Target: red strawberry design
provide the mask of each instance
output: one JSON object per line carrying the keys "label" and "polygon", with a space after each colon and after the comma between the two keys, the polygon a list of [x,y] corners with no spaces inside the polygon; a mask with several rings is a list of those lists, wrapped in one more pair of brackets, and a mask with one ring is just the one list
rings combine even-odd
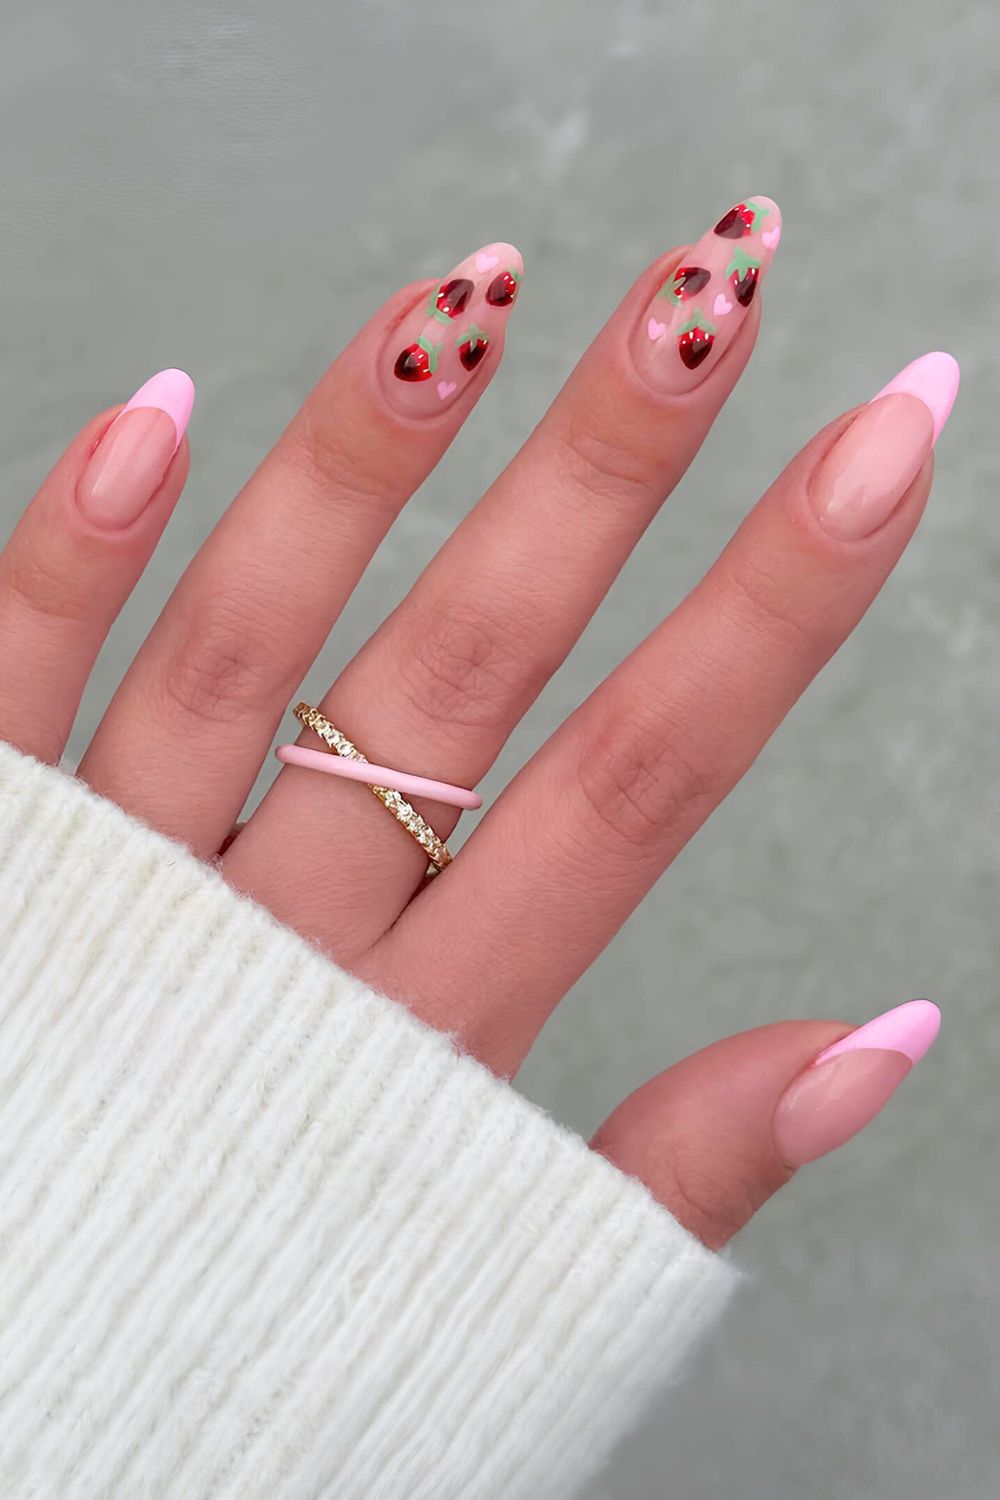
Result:
{"label": "red strawberry design", "polygon": [[440,321],[449,321],[459,316],[466,307],[474,289],[472,280],[464,278],[454,278],[440,285],[432,300],[429,312]]}
{"label": "red strawberry design", "polygon": [[702,314],[696,314],[685,322],[678,330],[678,351],[682,361],[688,369],[694,370],[705,360],[710,352],[715,339],[717,328]]}
{"label": "red strawberry design", "polygon": [[726,269],[726,275],[732,287],[737,301],[744,307],[748,307],[752,302],[757,289],[760,272],[760,261],[741,252],[735,252]]}
{"label": "red strawberry design", "polygon": [[486,302],[491,305],[503,307],[512,304],[516,296],[520,279],[520,273],[510,269],[506,269],[497,274],[486,290]]}
{"label": "red strawberry design", "polygon": [[752,199],[745,203],[738,203],[733,207],[719,220],[714,229],[715,234],[728,239],[740,239],[752,233],[759,226],[758,221],[770,212],[769,208],[758,205]]}
{"label": "red strawberry design", "polygon": [[485,331],[473,324],[457,341],[460,361],[465,369],[472,370],[479,364],[485,355],[489,346],[489,338]]}
{"label": "red strawberry design", "polygon": [[682,266],[676,270],[671,281],[667,282],[661,290],[661,295],[669,296],[676,302],[688,300],[696,295],[707,285],[711,275],[710,271],[698,266]]}
{"label": "red strawberry design", "polygon": [[416,342],[402,351],[395,362],[394,373],[397,378],[409,382],[417,382],[430,379],[436,371],[442,344],[435,344],[421,335]]}

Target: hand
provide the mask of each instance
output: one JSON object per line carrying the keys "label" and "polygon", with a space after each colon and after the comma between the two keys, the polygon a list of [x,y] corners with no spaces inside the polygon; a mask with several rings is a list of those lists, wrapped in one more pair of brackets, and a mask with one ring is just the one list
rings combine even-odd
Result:
{"label": "hand", "polygon": [[[330,369],[194,559],[117,691],[78,771],[99,792],[219,865],[226,879],[502,1074],[514,1073],[555,1005],[752,762],[782,717],[869,607],[911,536],[931,488],[932,445],[954,399],[955,362],[935,354],[902,372],[893,395],[838,417],[805,447],[754,508],[702,582],[575,712],[522,770],[439,878],[426,880],[426,856],[364,786],[285,767],[245,827],[229,836],[293,694],[395,516],[441,457],[495,371],[520,287],[521,259],[510,245],[492,245],[468,258],[444,282],[406,287],[375,315]],[[748,360],[758,330],[762,281],[781,233],[777,206],[757,197],[732,210],[692,248],[670,252],[641,275],[528,441],[322,701],[322,711],[375,762],[469,786],[482,777],[523,713],[569,651],[652,517],[683,474]],[[850,1030],[840,1022],[783,1023],[727,1039],[660,1075],[616,1110],[593,1143],[711,1245],[721,1245],[800,1164],[839,1144],[874,1115],[934,1037],[937,1010],[917,1001],[861,1031],[819,1068],[816,1056]],[[35,498],[0,558],[0,736],[41,759],[58,762],[98,648],[155,546],[186,479],[189,382],[167,371],[129,404],[96,417],[72,443]],[[415,804],[443,838],[456,822],[448,808]]]}

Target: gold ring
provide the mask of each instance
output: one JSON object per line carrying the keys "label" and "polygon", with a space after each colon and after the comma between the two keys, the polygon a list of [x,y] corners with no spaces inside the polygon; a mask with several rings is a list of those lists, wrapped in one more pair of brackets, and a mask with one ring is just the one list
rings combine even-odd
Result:
{"label": "gold ring", "polygon": [[[444,843],[412,805],[397,791],[384,787],[371,785],[369,789],[382,803],[426,853],[436,873],[451,862],[452,856]],[[365,763],[368,758],[321,713],[305,702],[300,702],[294,709],[295,717],[318,736],[332,753]]]}

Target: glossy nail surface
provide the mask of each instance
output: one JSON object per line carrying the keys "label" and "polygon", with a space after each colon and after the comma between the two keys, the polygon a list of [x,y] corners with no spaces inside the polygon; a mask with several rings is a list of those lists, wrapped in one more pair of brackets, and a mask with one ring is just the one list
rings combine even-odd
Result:
{"label": "glossy nail surface", "polygon": [[922,401],[931,413],[933,424],[933,442],[936,443],[950,415],[959,388],[960,368],[953,356],[941,351],[933,351],[913,361],[897,374],[873,399],[873,403],[892,394],[908,394]]}
{"label": "glossy nail surface", "polygon": [[931,413],[921,400],[900,393],[864,407],[821,462],[810,488],[810,497],[815,513],[825,531],[843,541],[858,541],[871,534],[890,517],[920,471],[933,445],[933,423]]}
{"label": "glossy nail surface", "polygon": [[772,1136],[778,1157],[786,1166],[798,1167],[841,1146],[875,1118],[910,1071],[932,1045],[940,1026],[940,1011],[928,1000],[916,1000],[895,1008],[854,1031],[821,1053],[810,1067],[792,1082],[778,1103],[772,1121]]}
{"label": "glossy nail surface", "polygon": [[432,416],[449,407],[474,379],[481,380],[500,355],[506,321],[518,295],[523,272],[522,258],[514,246],[497,241],[473,253],[432,289],[429,297],[397,328],[383,351],[380,375],[386,396],[395,408],[407,416]]}
{"label": "glossy nail surface", "polygon": [[951,355],[933,351],[905,367],[857,416],[823,460],[809,489],[813,508],[824,529],[841,540],[856,541],[865,538],[886,522],[915,480],[949,417],[959,385],[959,367]]}
{"label": "glossy nail surface", "polygon": [[632,352],[638,369],[651,386],[668,393],[683,393],[707,378],[739,330],[755,298],[781,237],[781,212],[772,200],[758,195],[733,205],[685,255],[644,311],[632,336]]}
{"label": "glossy nail surface", "polygon": [[139,518],[155,494],[184,435],[193,405],[194,388],[189,376],[178,370],[166,370],[154,376],[140,388],[107,430],[90,459],[78,483],[75,497],[82,514],[93,524],[107,530],[123,529]]}

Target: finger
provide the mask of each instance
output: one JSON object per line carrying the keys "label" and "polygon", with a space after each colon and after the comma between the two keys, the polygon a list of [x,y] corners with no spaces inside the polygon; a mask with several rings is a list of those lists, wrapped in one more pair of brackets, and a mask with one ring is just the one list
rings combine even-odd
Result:
{"label": "finger", "polygon": [[[760,198],[739,222],[747,234],[739,243],[711,229],[692,250],[677,251],[649,268],[607,324],[532,437],[433,561],[407,598],[343,673],[324,703],[323,712],[374,761],[468,786],[484,775],[512,729],[572,646],[656,511],[684,473],[749,358],[758,322],[757,277],[771,261],[755,212],[778,233],[780,218],[771,201]],[[254,889],[272,908],[350,961],[384,931],[410,897],[423,872],[421,855],[373,800],[295,769],[282,775],[228,857],[227,870],[234,883]],[[352,880],[327,879],[340,855],[334,845],[314,850],[319,866],[305,869],[294,854],[306,829],[333,824],[352,841]],[[690,312],[721,298],[729,305],[716,334],[693,351],[686,326]],[[455,818],[429,806],[426,818],[446,834]],[[739,295],[732,284],[736,251],[743,271]]]}
{"label": "finger", "polygon": [[393,519],[444,453],[497,367],[521,268],[521,258],[511,245],[493,244],[467,258],[442,283],[407,288],[385,305],[334,363],[193,561],[127,675],[79,769],[91,785],[149,823],[181,839],[203,855],[215,852],[236,820],[271,742],[278,720]]}
{"label": "finger", "polygon": [[77,436],[39,490],[0,556],[0,738],[41,759],[55,764],[63,753],[88,677],[109,629],[147,564],[183,487],[188,470],[188,449],[182,441],[193,401],[193,385],[182,371],[166,370],[151,378],[122,409],[101,413]]}
{"label": "finger", "polygon": [[937,1037],[941,1012],[929,1001],[915,999],[852,1031],[832,1021],[791,1021],[758,1028],[710,1046],[659,1075],[630,1096],[601,1127],[591,1145],[627,1174],[639,1178],[681,1223],[711,1248],[721,1248],[802,1165],[839,1148],[870,1123]]}
{"label": "finger", "polygon": [[[463,848],[456,868],[413,902],[362,968],[379,985],[402,994],[439,1028],[460,1031],[471,1051],[502,1073],[517,1067],[552,1007],[599,952],[670,862],[739,780],[803,690],[857,624],[887,578],[917,523],[931,483],[930,449],[936,424],[929,408],[912,394],[894,394],[839,419],[810,443],[766,494],[698,587],[559,730],[510,787]],[[950,385],[926,394],[938,412],[954,392]],[[484,957],[484,944],[504,960],[493,967]],[[958,368],[943,355],[945,377]]]}

